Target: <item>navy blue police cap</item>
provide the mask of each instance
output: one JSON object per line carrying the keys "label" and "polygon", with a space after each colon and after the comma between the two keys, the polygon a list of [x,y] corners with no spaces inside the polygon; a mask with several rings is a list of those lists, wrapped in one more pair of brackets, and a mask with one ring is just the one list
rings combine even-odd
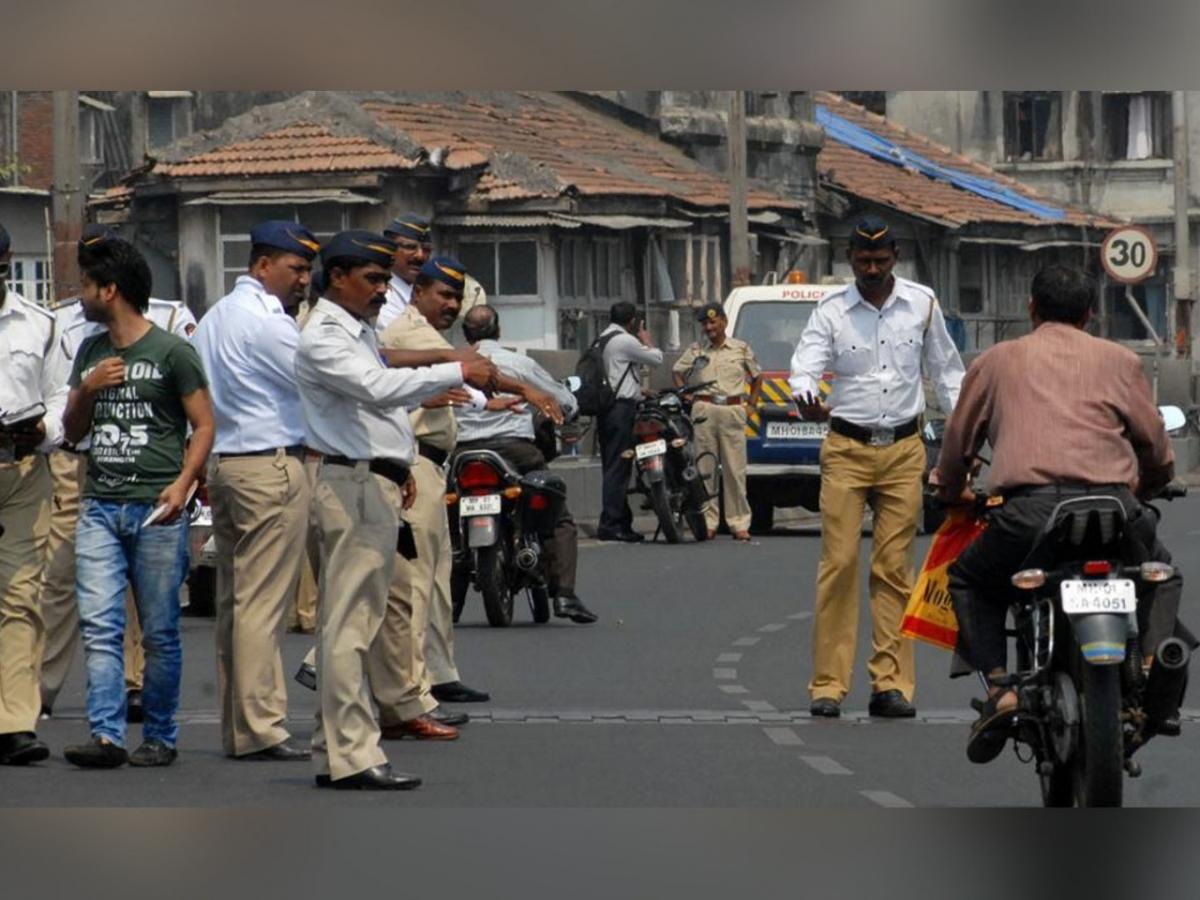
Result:
{"label": "navy blue police cap", "polygon": [[255,225],[250,232],[250,240],[252,245],[266,246],[290,253],[309,261],[313,260],[321,248],[319,243],[310,231],[302,225],[295,222],[282,220],[270,220]]}
{"label": "navy blue police cap", "polygon": [[117,233],[111,227],[95,223],[88,223],[83,227],[77,248],[81,251],[98,244],[118,237]]}
{"label": "navy blue police cap", "polygon": [[434,280],[440,281],[459,291],[464,290],[466,271],[464,266],[456,260],[448,257],[440,256],[429,259],[424,263],[419,271],[419,276],[424,276]]}
{"label": "navy blue police cap", "polygon": [[727,318],[724,308],[719,304],[710,302],[698,308],[695,315],[696,321],[701,323],[718,318]]}
{"label": "navy blue police cap", "polygon": [[894,246],[895,238],[888,224],[880,217],[872,215],[864,218],[857,222],[850,235],[849,242],[851,248],[872,250],[885,249]]}
{"label": "navy blue police cap", "polygon": [[0,224],[0,256],[2,256],[10,250],[11,241],[9,234],[2,224]]}
{"label": "navy blue police cap", "polygon": [[331,261],[341,258],[346,258],[367,263],[376,263],[390,270],[394,260],[395,245],[392,240],[378,233],[362,230],[350,230],[338,233],[331,238],[320,249],[322,264],[327,268]]}
{"label": "navy blue police cap", "polygon": [[431,223],[428,219],[412,212],[407,212],[394,219],[384,230],[385,235],[392,238],[404,238],[423,243],[430,242]]}

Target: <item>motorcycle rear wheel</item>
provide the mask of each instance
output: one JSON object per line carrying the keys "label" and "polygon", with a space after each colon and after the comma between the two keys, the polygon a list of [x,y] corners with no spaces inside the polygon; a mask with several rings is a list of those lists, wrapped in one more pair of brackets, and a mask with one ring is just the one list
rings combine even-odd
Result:
{"label": "motorcycle rear wheel", "polygon": [[1075,801],[1079,807],[1121,807],[1123,798],[1124,768],[1124,744],[1120,719],[1121,707],[1120,666],[1114,665],[1097,666],[1079,662],[1081,721],[1078,747],[1072,765]]}
{"label": "motorcycle rear wheel", "polygon": [[507,583],[501,547],[497,544],[489,547],[482,547],[477,549],[478,584],[483,600],[485,612],[489,625],[493,627],[506,627],[511,624],[513,612],[513,595]]}
{"label": "motorcycle rear wheel", "polygon": [[691,482],[686,489],[685,506],[683,517],[696,542],[701,542],[707,540],[707,526],[705,517],[702,511],[705,500],[704,490],[698,478]]}
{"label": "motorcycle rear wheel", "polygon": [[668,543],[675,544],[680,542],[681,537],[675,517],[671,507],[670,500],[665,481],[656,481],[651,486],[651,501],[662,532]]}

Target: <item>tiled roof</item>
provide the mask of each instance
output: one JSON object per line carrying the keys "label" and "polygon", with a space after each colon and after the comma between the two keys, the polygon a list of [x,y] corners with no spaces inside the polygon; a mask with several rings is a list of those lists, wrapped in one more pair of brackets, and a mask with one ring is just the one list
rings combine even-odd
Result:
{"label": "tiled roof", "polygon": [[[484,202],[547,198],[570,194],[587,197],[638,196],[678,200],[699,207],[728,207],[728,183],[669,143],[593,111],[568,98],[549,93],[512,93],[433,95],[400,94],[367,98],[360,106],[384,130],[423,149],[425,155],[407,156],[381,144],[378,135],[356,136],[317,121],[296,122],[184,158],[160,162],[154,171],[170,177],[283,175],[295,173],[413,168],[428,156],[451,171],[484,168],[470,199]],[[802,208],[803,204],[756,185],[750,189],[750,208]]]}
{"label": "tiled roof", "polygon": [[1066,215],[1062,220],[1049,220],[970,192],[909,169],[877,159],[827,137],[817,159],[818,174],[823,182],[852,194],[915,216],[925,217],[955,227],[976,223],[1027,225],[1047,225],[1060,224],[1106,228],[1119,223],[1055,201],[978,161],[957,154],[930,139],[913,133],[834,94],[818,93],[815,100],[835,114],[884,138],[944,166],[995,181],[1033,200],[1063,209]]}

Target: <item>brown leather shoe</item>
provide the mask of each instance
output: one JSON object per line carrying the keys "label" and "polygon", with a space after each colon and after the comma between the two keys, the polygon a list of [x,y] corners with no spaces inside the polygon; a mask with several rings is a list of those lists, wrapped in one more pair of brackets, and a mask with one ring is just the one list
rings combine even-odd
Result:
{"label": "brown leather shoe", "polygon": [[459,729],[455,727],[441,724],[427,714],[414,719],[381,728],[382,738],[390,740],[396,740],[408,738],[419,740],[456,740],[459,736]]}

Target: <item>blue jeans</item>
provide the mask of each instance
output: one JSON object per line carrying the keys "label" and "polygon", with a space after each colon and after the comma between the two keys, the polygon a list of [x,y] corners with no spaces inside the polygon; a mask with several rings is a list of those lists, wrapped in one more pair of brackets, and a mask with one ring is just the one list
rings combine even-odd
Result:
{"label": "blue jeans", "polygon": [[91,733],[124,747],[126,728],[126,700],[123,653],[126,586],[131,584],[142,630],[145,665],[143,697],[144,713],[143,740],[156,739],[174,748],[179,730],[174,718],[180,701],[181,658],[179,589],[187,573],[187,522],[183,515],[170,525],[141,526],[156,504],[84,498],[76,532],[76,586],[87,672],[87,704]]}

